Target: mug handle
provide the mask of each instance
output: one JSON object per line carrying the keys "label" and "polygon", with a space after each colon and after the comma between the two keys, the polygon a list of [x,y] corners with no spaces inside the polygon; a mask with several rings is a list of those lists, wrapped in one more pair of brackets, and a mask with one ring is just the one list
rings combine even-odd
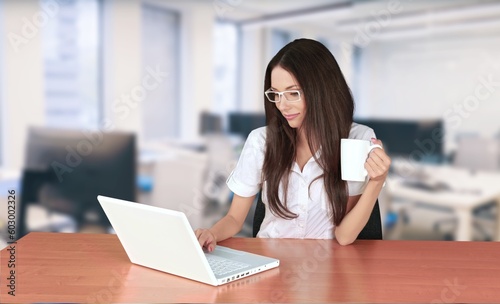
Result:
{"label": "mug handle", "polygon": [[[379,148],[383,149],[381,145],[375,144],[370,146],[369,147],[367,152],[367,156],[373,149],[378,148]],[[365,168],[364,172],[365,178],[368,174],[368,173]]]}
{"label": "mug handle", "polygon": [[372,150],[376,148],[380,148],[383,149],[381,145],[375,144],[370,146],[369,147],[367,154],[369,154]]}

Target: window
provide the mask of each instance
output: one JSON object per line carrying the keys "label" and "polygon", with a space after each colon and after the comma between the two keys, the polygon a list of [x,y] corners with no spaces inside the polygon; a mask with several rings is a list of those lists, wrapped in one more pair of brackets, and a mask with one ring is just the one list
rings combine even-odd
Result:
{"label": "window", "polygon": [[272,52],[271,56],[273,56],[282,48],[292,40],[292,36],[289,32],[282,30],[277,29],[273,29],[271,32],[271,48]]}
{"label": "window", "polygon": [[348,82],[351,82],[351,88],[353,96],[357,101],[361,99],[360,89],[361,91],[360,82],[360,78],[362,74],[361,65],[362,57],[363,53],[363,49],[356,45],[353,45],[352,48],[351,58],[352,62],[351,64],[352,72],[346,74],[351,77],[346,77]]}
{"label": "window", "polygon": [[147,95],[147,101],[143,103],[143,134],[145,139],[149,140],[180,137],[180,120],[179,89],[180,85],[178,64],[180,60],[180,54],[179,50],[180,42],[180,16],[177,12],[145,3],[142,7],[143,66],[145,73],[148,68],[161,70],[160,71],[167,74],[168,79],[149,91]]}
{"label": "window", "polygon": [[[101,95],[101,30],[101,22],[100,13],[102,9],[102,3],[98,0],[67,0],[58,2],[58,12],[47,24],[43,29],[43,51],[46,106],[46,125],[56,127],[89,128],[97,128],[102,100]],[[41,5],[47,5],[52,0],[41,0]]]}
{"label": "window", "polygon": [[238,75],[237,71],[238,59],[239,37],[237,24],[217,22],[214,29],[214,97],[215,105],[213,110],[224,118],[228,112],[236,110],[238,85]]}
{"label": "window", "polygon": [[327,38],[323,37],[318,37],[317,40],[318,41],[323,44],[326,48],[330,49],[331,48],[330,43],[330,42]]}

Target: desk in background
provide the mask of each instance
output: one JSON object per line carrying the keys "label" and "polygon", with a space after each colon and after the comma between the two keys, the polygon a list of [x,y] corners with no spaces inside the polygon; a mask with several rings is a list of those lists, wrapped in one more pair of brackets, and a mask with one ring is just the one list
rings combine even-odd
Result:
{"label": "desk in background", "polygon": [[[421,189],[413,186],[409,186],[405,179],[389,178],[388,183],[390,195],[394,198],[417,202],[443,208],[447,208],[451,210],[456,214],[458,222],[458,226],[455,239],[459,241],[472,241],[473,213],[474,209],[490,203],[492,201],[496,201],[500,209],[500,173],[496,172],[475,172],[472,174],[469,170],[446,166],[427,166],[421,168],[419,173],[425,176],[420,179],[425,179],[426,184],[441,183],[444,187],[435,190]],[[497,228],[495,237],[496,241],[500,241],[500,212],[497,212],[496,223]]]}
{"label": "desk in background", "polygon": [[[90,234],[31,233],[17,243],[17,298],[6,295],[6,272],[2,270],[0,284],[2,302],[220,302],[415,302],[438,303],[469,302],[498,302],[500,298],[500,243],[494,242],[381,241],[357,241],[351,245],[342,247],[334,240],[308,240],[233,238],[220,243],[227,246],[281,259],[280,267],[217,287],[207,285],[136,265],[130,263],[116,235]],[[7,265],[8,255],[5,249],[0,253],[2,269]]]}

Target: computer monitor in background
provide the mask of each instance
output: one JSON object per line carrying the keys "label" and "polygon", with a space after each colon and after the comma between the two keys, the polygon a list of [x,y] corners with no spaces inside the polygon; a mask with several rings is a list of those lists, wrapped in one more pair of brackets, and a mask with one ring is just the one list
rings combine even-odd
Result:
{"label": "computer monitor in background", "polygon": [[105,227],[109,227],[109,222],[97,200],[97,195],[103,195],[132,201],[136,200],[136,164],[137,156],[135,134],[114,132],[110,133],[61,130],[45,128],[30,128],[27,141],[25,164],[23,171],[21,206],[21,220],[18,238],[26,234],[26,226],[24,222],[27,205],[34,203],[39,204],[51,211],[59,212],[71,216],[80,227],[88,223],[96,224]]}
{"label": "computer monitor in background", "polygon": [[229,114],[229,128],[228,130],[230,134],[234,134],[239,135],[244,139],[246,139],[252,130],[266,125],[266,117],[264,113],[250,113],[238,112],[234,112]]}
{"label": "computer monitor in background", "polygon": [[200,113],[200,134],[203,135],[214,134],[218,134],[222,133],[223,129],[222,124],[222,117],[218,114],[206,112],[205,111]]}
{"label": "computer monitor in background", "polygon": [[377,137],[382,140],[385,149],[389,156],[409,158],[413,161],[431,162],[435,163],[444,161],[444,132],[442,120],[404,120],[382,119],[369,119],[355,118],[354,122],[365,125],[373,129]]}
{"label": "computer monitor in background", "polygon": [[496,171],[500,170],[500,141],[494,138],[488,138],[477,135],[472,135],[468,136],[460,136],[457,140],[457,147],[453,157],[453,165],[457,167],[467,169],[472,172],[477,171]]}

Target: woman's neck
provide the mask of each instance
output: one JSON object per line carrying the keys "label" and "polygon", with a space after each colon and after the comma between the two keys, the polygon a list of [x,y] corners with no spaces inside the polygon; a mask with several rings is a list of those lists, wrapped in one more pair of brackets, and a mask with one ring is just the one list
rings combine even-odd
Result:
{"label": "woman's neck", "polygon": [[[297,148],[298,150],[307,151],[312,154],[315,154],[320,148],[320,146],[316,147],[315,148],[314,146],[312,151],[309,146],[309,142],[308,138],[304,129],[300,129],[298,130],[297,131]],[[318,143],[318,141],[313,139],[313,143]]]}
{"label": "woman's neck", "polygon": [[309,160],[312,156],[312,152],[310,149],[307,138],[305,134],[304,130],[300,130],[297,134],[297,145],[296,158],[295,160],[299,167],[301,172],[303,171],[304,167]]}
{"label": "woman's neck", "polygon": [[309,146],[306,133],[304,129],[302,128],[300,128],[297,133],[297,146],[301,148],[305,148]]}

